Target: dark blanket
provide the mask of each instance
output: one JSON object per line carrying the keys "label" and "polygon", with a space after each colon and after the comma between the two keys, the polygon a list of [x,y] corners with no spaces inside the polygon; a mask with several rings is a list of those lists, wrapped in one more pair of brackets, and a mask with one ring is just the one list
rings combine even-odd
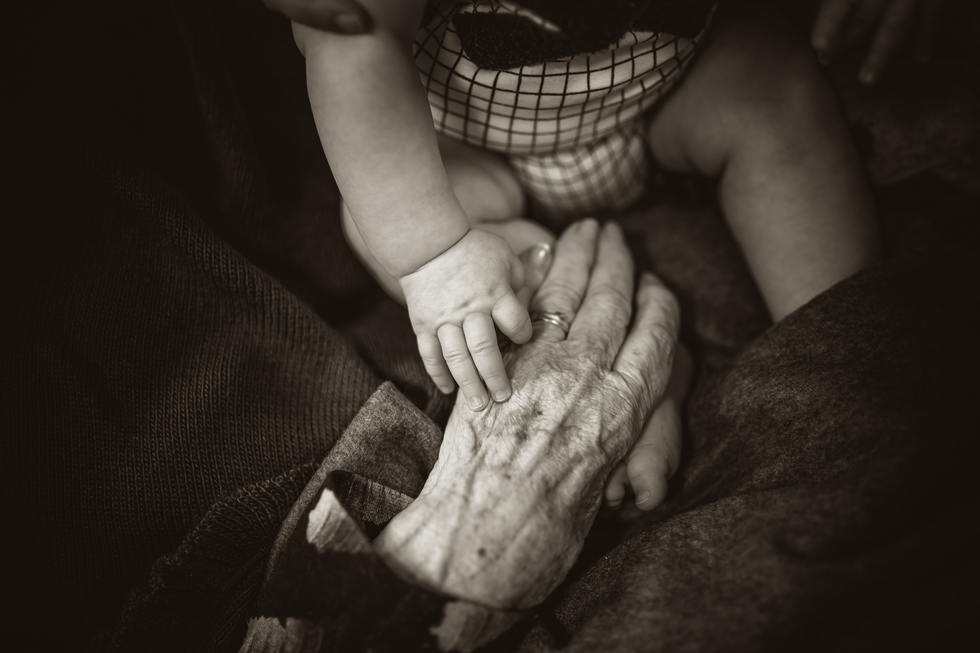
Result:
{"label": "dark blanket", "polygon": [[[6,305],[2,346],[2,483],[8,592],[17,610],[7,618],[39,648],[115,647],[133,650],[236,650],[258,599],[271,547],[293,504],[354,418],[386,379],[408,400],[389,401],[384,426],[355,432],[376,441],[413,434],[412,470],[430,462],[435,441],[418,436],[444,421],[449,404],[427,383],[404,311],[383,297],[344,243],[336,217],[336,195],[306,106],[302,64],[284,23],[252,1],[155,7],[51,8],[19,21],[22,70],[14,75],[13,208],[5,217]],[[889,258],[770,328],[732,240],[710,206],[689,206],[669,193],[624,219],[641,260],[657,269],[679,293],[686,312],[686,337],[700,361],[700,373],[687,412],[685,461],[664,507],[633,522],[601,516],[578,568],[553,597],[497,644],[502,649],[714,650],[919,648],[965,633],[973,616],[969,599],[980,577],[974,550],[977,337],[977,199],[922,174],[882,196]],[[387,479],[412,479],[401,457],[379,473]],[[381,590],[367,583],[345,589],[353,600]],[[370,612],[354,628],[385,621]]]}

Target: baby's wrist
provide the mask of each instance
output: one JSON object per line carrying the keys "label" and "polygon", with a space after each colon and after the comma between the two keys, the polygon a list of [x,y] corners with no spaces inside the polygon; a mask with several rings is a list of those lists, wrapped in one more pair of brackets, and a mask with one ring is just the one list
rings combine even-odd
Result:
{"label": "baby's wrist", "polygon": [[417,272],[427,264],[443,255],[454,247],[470,233],[471,227],[467,224],[457,234],[452,234],[453,238],[440,239],[430,247],[421,250],[414,261],[407,261],[401,273],[395,275],[401,280]]}

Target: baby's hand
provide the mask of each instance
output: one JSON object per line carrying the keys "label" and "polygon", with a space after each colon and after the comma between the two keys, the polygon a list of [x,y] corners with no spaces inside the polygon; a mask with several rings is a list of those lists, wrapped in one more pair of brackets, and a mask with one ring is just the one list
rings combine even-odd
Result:
{"label": "baby's hand", "polygon": [[682,444],[681,411],[690,383],[693,369],[690,356],[683,344],[678,343],[666,392],[648,420],[640,436],[627,456],[614,470],[607,481],[605,496],[607,505],[616,510],[622,505],[628,488],[633,490],[635,507],[642,511],[651,511],[662,503],[667,494],[669,480],[679,465]]}
{"label": "baby's hand", "polygon": [[824,61],[828,61],[838,49],[852,45],[872,35],[870,47],[860,70],[859,78],[863,83],[872,84],[876,82],[892,56],[913,29],[917,32],[916,54],[919,61],[929,60],[933,39],[938,21],[938,15],[944,0],[822,0],[812,34],[812,44]]}
{"label": "baby's hand", "polygon": [[514,292],[523,285],[523,265],[501,237],[472,228],[459,242],[417,270],[400,279],[422,360],[428,373],[441,391],[448,394],[454,389],[454,379],[473,410],[480,410],[488,404],[487,389],[495,401],[504,401],[511,395],[511,389],[498,346],[494,324],[514,343],[523,344],[531,338],[531,323],[526,309]]}

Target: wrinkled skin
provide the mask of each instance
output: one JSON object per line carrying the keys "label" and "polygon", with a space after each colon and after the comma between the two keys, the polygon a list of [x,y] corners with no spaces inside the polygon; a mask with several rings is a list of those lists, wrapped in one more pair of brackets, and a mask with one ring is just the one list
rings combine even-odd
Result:
{"label": "wrinkled skin", "polygon": [[458,403],[448,423],[437,463],[418,499],[394,519],[374,543],[390,565],[424,586],[488,606],[509,609],[529,607],[541,602],[563,579],[577,557],[598,510],[607,476],[636,442],[647,419],[669,385],[679,320],[677,304],[670,292],[652,275],[642,274],[634,296],[632,263],[619,229],[613,224],[600,229],[591,219],[571,226],[559,240],[552,268],[531,304],[534,310],[556,311],[575,317],[567,339],[558,327],[537,322],[532,341],[507,353],[507,368],[513,379],[514,393],[510,400],[477,413]]}

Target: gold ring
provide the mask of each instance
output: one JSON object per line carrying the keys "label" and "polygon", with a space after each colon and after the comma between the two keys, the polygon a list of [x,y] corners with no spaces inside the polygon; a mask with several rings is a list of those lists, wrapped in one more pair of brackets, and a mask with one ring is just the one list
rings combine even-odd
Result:
{"label": "gold ring", "polygon": [[563,314],[559,312],[554,312],[543,311],[532,313],[531,318],[532,324],[536,322],[543,322],[557,327],[563,331],[563,337],[567,337],[571,327],[571,321]]}

